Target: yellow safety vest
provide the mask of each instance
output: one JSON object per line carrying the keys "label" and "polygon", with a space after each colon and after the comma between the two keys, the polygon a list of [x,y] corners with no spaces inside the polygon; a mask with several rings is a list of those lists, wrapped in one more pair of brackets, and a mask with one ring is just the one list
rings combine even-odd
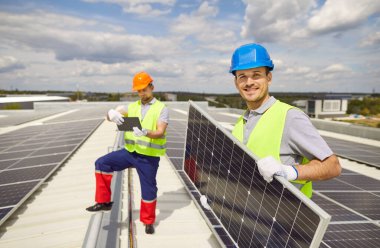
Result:
{"label": "yellow safety vest", "polygon": [[[286,119],[287,111],[295,107],[281,102],[277,100],[262,116],[251,133],[247,142],[247,146],[254,154],[260,158],[272,156],[280,162],[280,150],[282,137]],[[241,116],[236,123],[232,133],[239,141],[243,142],[244,122],[243,116]],[[312,194],[312,182],[304,180],[295,180],[291,182],[297,184],[302,184],[301,190],[307,197],[311,198]],[[307,158],[303,158],[302,165],[308,162]]]}
{"label": "yellow safety vest", "polygon": [[[125,148],[130,152],[136,152],[143,155],[151,156],[155,157],[159,157],[164,155],[166,150],[166,133],[160,138],[153,139],[145,136],[137,137],[133,135],[133,132],[125,132],[124,139],[125,137]],[[140,120],[142,128],[149,130],[155,131],[157,128],[157,122],[159,118],[161,112],[165,105],[161,102],[157,100],[151,105],[144,118],[141,122],[141,102],[140,100],[128,105],[128,117],[138,117]]]}

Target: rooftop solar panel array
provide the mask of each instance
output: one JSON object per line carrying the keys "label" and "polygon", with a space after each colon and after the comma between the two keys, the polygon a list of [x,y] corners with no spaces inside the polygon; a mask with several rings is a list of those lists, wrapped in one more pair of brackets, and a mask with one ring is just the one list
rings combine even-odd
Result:
{"label": "rooftop solar panel array", "polygon": [[[320,247],[380,247],[380,234],[379,221],[380,205],[379,201],[380,193],[379,189],[380,185],[379,181],[349,170],[343,169],[341,176],[335,179],[319,182],[314,182],[315,193],[312,199],[315,202],[323,209],[333,217],[324,236]],[[187,124],[183,119],[187,116],[170,108],[171,121],[168,127],[168,148],[171,149],[181,150],[180,144],[184,142]],[[182,178],[187,178],[186,174],[182,169],[184,165],[183,157],[174,157],[168,156]],[[230,235],[226,233],[224,228],[214,226],[216,231],[226,246],[235,246],[234,242],[231,240]],[[184,180],[185,185],[193,195],[199,198],[199,194],[194,185],[190,180]],[[215,111],[208,112],[223,122],[234,123],[233,117],[224,118],[224,115],[215,115]],[[343,141],[336,139],[340,142],[343,152],[345,147],[352,149],[354,142]],[[211,223],[216,223],[215,216],[208,211],[203,209],[205,215]],[[327,140],[335,152],[335,146],[332,140]],[[375,151],[379,149],[371,146],[366,150]],[[184,153],[184,146],[181,151]],[[176,156],[180,151],[176,151]]]}
{"label": "rooftop solar panel array", "polygon": [[74,121],[90,119],[103,119],[110,107],[109,105],[99,105],[95,107],[87,108],[77,109],[77,111],[70,113],[71,114],[61,116],[57,118],[55,118],[45,122],[46,123],[52,123],[61,122]]}
{"label": "rooftop solar panel array", "polygon": [[377,147],[359,143],[355,142],[350,142],[330,137],[323,136],[323,137],[333,150],[337,154],[342,157],[357,161],[363,163],[380,168],[380,147]]}
{"label": "rooftop solar panel array", "polygon": [[43,118],[54,114],[57,114],[64,111],[60,110],[20,110],[11,111],[7,110],[5,111],[0,111],[0,127],[4,127],[18,125],[31,121]]}
{"label": "rooftop solar panel array", "polygon": [[[0,135],[0,225],[54,172],[88,137],[100,124],[104,119],[97,118],[89,120],[64,122],[53,124],[46,124],[26,127],[15,131]],[[69,115],[65,117],[72,120]]]}

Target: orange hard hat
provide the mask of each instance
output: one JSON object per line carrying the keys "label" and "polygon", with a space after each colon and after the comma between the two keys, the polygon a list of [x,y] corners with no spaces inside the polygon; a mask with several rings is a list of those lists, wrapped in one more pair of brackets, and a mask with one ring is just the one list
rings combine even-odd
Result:
{"label": "orange hard hat", "polygon": [[145,88],[153,81],[152,77],[147,73],[143,71],[136,74],[133,79],[133,85],[132,89],[133,91],[137,91]]}

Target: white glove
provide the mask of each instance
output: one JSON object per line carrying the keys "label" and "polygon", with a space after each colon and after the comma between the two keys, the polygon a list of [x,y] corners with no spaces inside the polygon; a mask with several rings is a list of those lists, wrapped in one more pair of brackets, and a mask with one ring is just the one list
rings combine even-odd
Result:
{"label": "white glove", "polygon": [[145,136],[147,135],[148,131],[145,129],[144,128],[141,130],[137,127],[133,127],[133,132],[134,136],[138,137]]}
{"label": "white glove", "polygon": [[108,112],[108,116],[110,120],[118,125],[121,125],[124,121],[123,117],[121,113],[113,109],[110,109]]}
{"label": "white glove", "polygon": [[207,210],[211,210],[211,208],[208,203],[207,201],[207,197],[205,195],[201,195],[200,200],[202,206]]}
{"label": "white glove", "polygon": [[260,173],[267,182],[271,182],[273,180],[273,176],[276,175],[281,176],[288,180],[288,181],[295,180],[296,180],[298,176],[298,172],[294,166],[284,165],[275,159],[271,156],[269,156],[259,160],[257,164]]}

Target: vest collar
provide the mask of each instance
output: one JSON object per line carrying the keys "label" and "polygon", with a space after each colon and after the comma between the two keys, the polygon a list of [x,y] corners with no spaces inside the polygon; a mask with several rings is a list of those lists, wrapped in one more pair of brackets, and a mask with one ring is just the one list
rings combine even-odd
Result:
{"label": "vest collar", "polygon": [[153,99],[149,102],[146,104],[142,104],[141,100],[138,101],[140,105],[147,106],[145,105],[150,105],[154,104],[157,100],[154,96]]}
{"label": "vest collar", "polygon": [[257,109],[255,110],[251,110],[247,109],[244,113],[243,117],[246,122],[251,116],[256,115],[261,115],[266,111],[276,102],[276,97],[275,99],[272,95],[264,104]]}

